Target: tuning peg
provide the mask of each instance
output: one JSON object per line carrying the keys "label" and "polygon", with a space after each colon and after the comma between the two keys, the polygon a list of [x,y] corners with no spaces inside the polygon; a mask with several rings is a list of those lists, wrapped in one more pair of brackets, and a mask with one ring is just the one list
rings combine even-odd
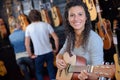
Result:
{"label": "tuning peg", "polygon": [[115,64],[113,63],[115,62],[111,62],[111,65]]}
{"label": "tuning peg", "polygon": [[99,77],[99,80],[107,80],[107,78],[103,77]]}
{"label": "tuning peg", "polygon": [[108,80],[111,80],[111,78],[108,78]]}
{"label": "tuning peg", "polygon": [[103,66],[105,62],[102,62]]}
{"label": "tuning peg", "polygon": [[109,62],[105,62],[105,65],[109,65],[110,63]]}

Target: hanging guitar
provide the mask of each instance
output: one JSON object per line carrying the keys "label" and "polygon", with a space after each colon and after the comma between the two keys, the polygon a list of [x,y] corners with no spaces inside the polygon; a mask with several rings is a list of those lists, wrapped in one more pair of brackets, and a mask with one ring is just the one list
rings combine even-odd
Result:
{"label": "hanging guitar", "polygon": [[113,65],[100,65],[94,66],[90,65],[86,65],[86,59],[82,57],[74,55],[72,56],[68,55],[70,54],[66,52],[65,54],[64,52],[63,59],[68,65],[67,68],[66,68],[62,70],[60,70],[58,69],[56,77],[56,80],[80,80],[78,79],[78,75],[82,70],[86,70],[90,73],[99,75],[99,77],[102,77],[100,76],[110,78],[112,79],[114,76],[115,70],[115,66]]}
{"label": "hanging guitar", "polygon": [[1,59],[0,62],[0,76],[5,76],[7,74],[7,70],[3,61]]}
{"label": "hanging guitar", "polygon": [[6,10],[8,17],[8,21],[10,33],[12,33],[14,30],[14,26],[13,26],[15,22],[15,17],[11,15],[13,14],[9,12],[11,12],[9,8],[6,6]]}
{"label": "hanging guitar", "polygon": [[6,27],[2,18],[0,18],[0,38],[5,39],[3,38],[7,37],[7,32]]}
{"label": "hanging guitar", "polygon": [[28,26],[29,23],[26,15],[23,13],[22,8],[22,3],[20,3],[17,8],[19,13],[18,20],[20,21],[20,25],[21,25],[23,30],[25,31],[27,26]]}
{"label": "hanging guitar", "polygon": [[90,14],[91,21],[95,20],[97,17],[97,13],[96,8],[94,4],[94,1],[92,0],[83,0],[83,2],[87,5],[88,9],[88,10]]}
{"label": "hanging guitar", "polygon": [[109,49],[111,48],[112,42],[112,34],[111,25],[110,21],[105,19],[101,17],[101,13],[99,4],[98,0],[96,0],[96,9],[98,14],[98,18],[99,20],[97,24],[98,32],[98,33],[102,39],[104,43],[104,49],[108,50]]}
{"label": "hanging guitar", "polygon": [[62,16],[61,16],[59,7],[58,7],[54,5],[53,4],[53,0],[50,0],[50,1],[52,5],[51,10],[53,22],[55,27],[57,27],[61,25],[62,23]]}
{"label": "hanging guitar", "polygon": [[115,76],[116,80],[119,80],[120,78],[120,54],[118,50],[118,45],[117,47],[118,44],[116,32],[116,30],[114,30],[113,38],[113,42],[115,46],[116,52],[114,55],[115,69],[116,67]]}
{"label": "hanging guitar", "polygon": [[51,22],[46,8],[45,4],[42,4],[42,1],[39,1],[40,10],[42,21],[47,23],[51,24]]}

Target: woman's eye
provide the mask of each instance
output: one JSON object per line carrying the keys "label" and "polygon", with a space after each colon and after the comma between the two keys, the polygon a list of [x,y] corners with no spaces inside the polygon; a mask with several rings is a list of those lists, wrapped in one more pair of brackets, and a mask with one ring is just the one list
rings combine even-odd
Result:
{"label": "woman's eye", "polygon": [[71,14],[70,17],[73,17],[75,15]]}
{"label": "woman's eye", "polygon": [[82,13],[79,13],[80,16],[82,16]]}

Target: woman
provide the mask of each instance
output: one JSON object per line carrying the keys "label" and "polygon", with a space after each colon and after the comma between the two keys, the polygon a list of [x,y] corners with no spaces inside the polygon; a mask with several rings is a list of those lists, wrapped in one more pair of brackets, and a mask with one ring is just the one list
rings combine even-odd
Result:
{"label": "woman", "polygon": [[[56,58],[56,62],[57,68],[60,70],[64,70],[62,69],[66,68],[67,64],[66,63],[63,59],[63,55],[65,52],[69,52],[68,53],[73,55],[73,54],[77,56],[81,56],[85,58],[86,60],[86,64],[89,65],[97,65],[102,64],[103,60],[103,44],[102,40],[92,29],[92,27],[90,19],[90,15],[88,11],[88,9],[84,3],[80,0],[72,0],[74,1],[70,1],[66,4],[64,16],[65,20],[65,26],[66,34],[67,38],[64,44],[62,49],[60,51]],[[78,76],[79,79],[82,80],[88,79],[91,80],[97,80],[98,78],[99,77],[95,74],[91,74],[84,70],[84,71],[81,72]]]}

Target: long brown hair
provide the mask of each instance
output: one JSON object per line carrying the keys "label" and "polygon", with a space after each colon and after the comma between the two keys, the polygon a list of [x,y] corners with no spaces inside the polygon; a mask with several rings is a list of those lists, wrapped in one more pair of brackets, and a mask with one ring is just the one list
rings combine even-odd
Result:
{"label": "long brown hair", "polygon": [[87,18],[85,25],[85,28],[81,35],[82,35],[82,39],[81,42],[82,40],[81,44],[83,47],[84,49],[87,44],[89,36],[90,31],[92,28],[91,20],[90,19],[90,15],[88,11],[88,9],[85,3],[84,3],[80,0],[72,0],[68,2],[65,7],[64,17],[65,19],[64,18],[65,30],[66,36],[68,41],[67,42],[67,47],[66,51],[69,52],[71,52],[71,48],[73,51],[75,44],[75,34],[74,30],[69,23],[68,18],[68,12],[70,8],[76,6],[80,6],[84,8],[85,12],[85,14]]}

